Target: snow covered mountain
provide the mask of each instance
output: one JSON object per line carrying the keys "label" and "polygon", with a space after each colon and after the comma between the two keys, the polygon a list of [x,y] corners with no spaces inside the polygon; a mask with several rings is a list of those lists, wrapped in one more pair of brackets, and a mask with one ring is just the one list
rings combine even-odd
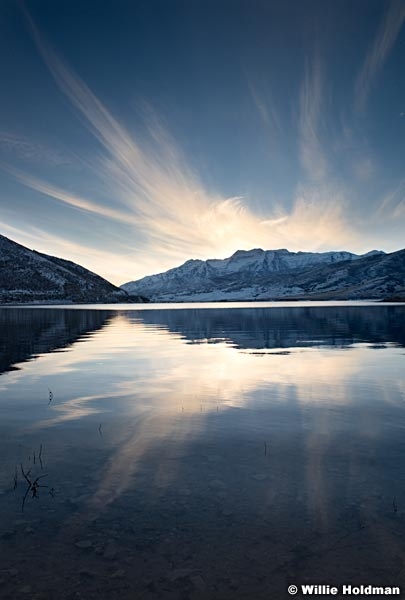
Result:
{"label": "snow covered mountain", "polygon": [[25,302],[41,302],[46,303],[59,302],[101,302],[105,303],[134,301],[136,298],[130,298],[127,292],[115,286],[96,274],[72,262],[43,254],[27,248],[5,237],[0,234],[0,303]]}
{"label": "snow covered mountain", "polygon": [[345,251],[320,253],[302,252],[290,252],[286,249],[265,251],[260,248],[248,251],[237,251],[231,257],[221,260],[190,260],[178,267],[163,273],[146,277],[137,281],[129,282],[120,287],[128,292],[144,295],[155,301],[191,301],[292,299],[305,298],[322,299],[381,298],[403,294],[405,287],[405,250],[389,254],[375,250],[363,255],[358,255]]}

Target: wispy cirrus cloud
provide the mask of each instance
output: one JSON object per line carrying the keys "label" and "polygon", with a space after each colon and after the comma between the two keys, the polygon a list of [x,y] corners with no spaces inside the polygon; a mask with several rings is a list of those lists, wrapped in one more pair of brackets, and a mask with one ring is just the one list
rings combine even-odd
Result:
{"label": "wispy cirrus cloud", "polygon": [[376,216],[380,219],[384,218],[389,220],[401,218],[405,216],[405,179],[402,179],[394,188],[388,191],[384,197],[383,197],[377,210]]}
{"label": "wispy cirrus cloud", "polygon": [[0,151],[10,153],[23,161],[29,162],[46,164],[48,166],[62,166],[71,164],[71,157],[59,150],[50,147],[41,143],[32,141],[23,136],[13,133],[5,131],[0,131]]}
{"label": "wispy cirrus cloud", "polygon": [[355,83],[355,99],[356,107],[360,110],[364,108],[369,93],[376,77],[381,69],[397,39],[405,19],[405,3],[401,0],[391,0],[389,7],[384,16],[378,30],[375,38],[366,56],[364,63]]}
{"label": "wispy cirrus cloud", "polygon": [[320,132],[323,98],[323,84],[321,60],[318,53],[315,53],[311,61],[308,60],[305,65],[305,71],[300,93],[299,108],[300,160],[307,174],[312,181],[320,181],[327,175],[328,167],[325,152],[322,147]]}
{"label": "wispy cirrus cloud", "polygon": [[316,250],[323,251],[350,247],[357,250],[358,240],[354,224],[350,224],[347,219],[348,202],[346,192],[343,186],[335,183],[325,181],[321,184],[309,185],[299,185],[297,189],[293,211],[288,220],[288,226],[280,228],[279,233],[284,236],[284,247],[293,245],[296,249],[307,246],[309,231]]}
{"label": "wispy cirrus cloud", "polygon": [[7,163],[0,161],[0,166],[2,170],[8,173],[24,185],[53,199],[57,200],[78,210],[96,214],[96,215],[124,223],[127,223],[131,221],[132,216],[126,212],[105,206],[58,187],[32,175],[26,173]]}
{"label": "wispy cirrus cloud", "polygon": [[[76,194],[7,165],[6,170],[25,185],[60,202],[82,212],[128,224],[132,229],[133,240],[127,241],[130,246],[138,239],[138,256],[131,269],[128,263],[128,275],[118,280],[117,274],[111,279],[118,283],[144,275],[146,266],[160,264],[159,270],[163,270],[189,258],[225,257],[238,249],[284,247],[294,250],[312,250],[340,248],[354,237],[345,215],[345,203],[341,192],[325,180],[327,163],[322,151],[319,130],[322,96],[322,75],[319,57],[307,65],[300,97],[300,149],[302,162],[312,181],[312,187],[300,188],[290,211],[273,208],[265,215],[255,213],[243,197],[226,197],[207,189],[157,117],[150,111],[145,123],[146,136],[137,137],[119,122],[93,92],[59,57],[41,36],[30,16],[26,13],[31,33],[37,47],[57,86],[75,108],[87,128],[99,142],[101,150],[92,162],[92,177],[96,176],[100,190],[109,192],[111,202],[108,206],[83,194]],[[268,112],[263,104],[263,118],[273,121],[277,118]],[[104,263],[94,269],[107,277]],[[308,236],[308,231],[315,231],[316,235]]]}
{"label": "wispy cirrus cloud", "polygon": [[274,105],[274,101],[269,90],[264,91],[260,90],[258,86],[253,84],[251,80],[248,77],[248,86],[254,104],[264,124],[274,132],[278,134],[282,133],[282,125],[280,117]]}
{"label": "wispy cirrus cloud", "polygon": [[[350,212],[347,187],[333,171],[330,155],[331,135],[327,136],[329,140],[328,148],[324,145],[325,127],[323,115],[326,111],[325,76],[319,51],[316,47],[311,56],[305,61],[304,72],[298,100],[298,152],[304,174],[296,189],[294,208],[289,224],[289,235],[301,245],[305,244],[305,232],[311,231],[311,236],[322,241],[319,249],[325,250],[334,245],[335,249],[346,245],[357,246],[354,223],[349,224],[347,216]],[[331,235],[329,244],[325,239]]]}

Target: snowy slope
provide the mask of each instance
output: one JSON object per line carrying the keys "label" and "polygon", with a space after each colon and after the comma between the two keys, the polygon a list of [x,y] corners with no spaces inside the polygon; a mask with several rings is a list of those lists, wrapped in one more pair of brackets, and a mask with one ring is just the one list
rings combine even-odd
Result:
{"label": "snowy slope", "polygon": [[[180,266],[169,271],[124,284],[122,288],[130,293],[143,294],[156,301],[196,301],[229,300],[272,299],[291,297],[304,297],[315,294],[321,295],[333,293],[341,293],[343,289],[355,286],[348,272],[350,265],[369,261],[373,264],[386,256],[382,251],[372,251],[362,256],[343,251],[319,253],[303,252],[290,252],[285,249],[264,251],[260,248],[248,251],[238,251],[229,258],[221,260],[190,260]],[[367,293],[373,295],[373,283],[370,290],[363,282],[360,294]],[[359,284],[363,277],[358,272]],[[356,291],[352,289],[353,297],[357,297]]]}

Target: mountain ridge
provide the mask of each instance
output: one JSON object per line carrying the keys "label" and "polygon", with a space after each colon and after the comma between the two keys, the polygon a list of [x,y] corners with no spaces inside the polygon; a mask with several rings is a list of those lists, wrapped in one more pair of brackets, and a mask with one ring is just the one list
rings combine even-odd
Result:
{"label": "mountain ridge", "polygon": [[146,295],[153,301],[207,301],[305,299],[382,299],[396,295],[405,296],[405,249],[392,253],[375,250],[359,255],[345,251],[335,251],[319,253],[303,252],[290,252],[286,249],[266,250],[258,248],[247,251],[239,250],[226,259],[210,259],[206,261],[191,259],[179,266],[168,271],[123,284],[121,288],[131,293]]}
{"label": "mountain ridge", "polygon": [[[137,301],[137,299],[93,272],[71,261],[45,254],[28,248],[0,234],[0,304],[19,303],[88,303],[109,303]],[[139,302],[145,299],[138,298]]]}

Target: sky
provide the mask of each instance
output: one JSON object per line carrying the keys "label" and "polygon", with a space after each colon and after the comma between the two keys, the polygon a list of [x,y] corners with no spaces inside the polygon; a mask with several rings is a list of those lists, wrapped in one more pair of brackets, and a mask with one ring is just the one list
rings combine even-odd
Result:
{"label": "sky", "polygon": [[102,0],[2,0],[0,7],[0,233],[28,247],[77,262],[118,285],[180,265],[188,259],[226,258],[237,250],[256,248],[298,251],[347,250],[361,254],[376,248],[389,252],[405,248],[405,0]]}

